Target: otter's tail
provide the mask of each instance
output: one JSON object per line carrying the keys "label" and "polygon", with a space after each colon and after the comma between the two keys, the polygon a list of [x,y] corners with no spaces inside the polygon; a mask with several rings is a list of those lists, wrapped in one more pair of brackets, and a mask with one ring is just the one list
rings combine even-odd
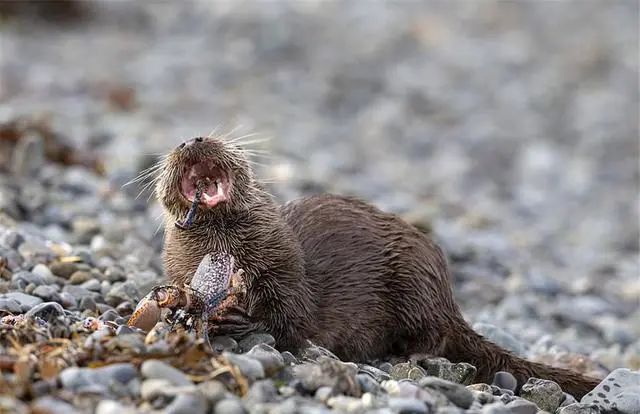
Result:
{"label": "otter's tail", "polygon": [[468,362],[477,368],[476,382],[491,382],[496,371],[507,371],[514,375],[518,382],[518,390],[530,377],[551,380],[559,384],[562,390],[579,399],[598,385],[600,380],[580,374],[570,370],[553,367],[539,363],[532,362],[519,357],[487,340],[468,326],[466,322],[462,321],[460,325],[464,326],[463,331],[456,332],[456,337],[448,339],[444,356],[453,362]]}

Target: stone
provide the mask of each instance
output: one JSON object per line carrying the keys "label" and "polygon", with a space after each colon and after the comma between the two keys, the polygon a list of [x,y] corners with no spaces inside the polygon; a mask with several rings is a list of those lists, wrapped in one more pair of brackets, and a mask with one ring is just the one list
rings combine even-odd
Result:
{"label": "stone", "polygon": [[112,306],[116,306],[124,301],[129,301],[133,303],[137,303],[141,297],[140,293],[137,287],[134,282],[130,281],[123,282],[119,282],[115,283],[105,298],[108,304]]}
{"label": "stone", "polygon": [[591,404],[576,403],[572,403],[564,407],[559,408],[556,414],[600,414],[601,412],[599,408],[595,405]]}
{"label": "stone", "polygon": [[552,381],[535,378],[529,378],[520,391],[520,396],[534,403],[542,410],[553,412],[559,407],[564,398],[564,394],[560,386],[556,383]]}
{"label": "stone", "polygon": [[[595,389],[583,396],[580,402],[586,404],[595,404],[603,410],[612,410],[616,409],[621,412],[628,409],[629,403],[640,400],[640,396],[635,394],[640,394],[640,371],[634,371],[624,368],[618,368],[610,373]],[[621,399],[617,396],[622,394]]]}
{"label": "stone", "polygon": [[57,276],[67,279],[78,269],[77,264],[72,262],[52,262],[49,267],[50,271]]}
{"label": "stone", "polygon": [[327,349],[316,345],[308,341],[308,346],[304,348],[300,353],[300,359],[304,360],[313,361],[317,361],[320,357],[325,357],[337,360],[340,360],[337,356]]}
{"label": "stone", "polygon": [[423,369],[408,362],[405,362],[394,365],[391,369],[389,373],[392,379],[397,380],[406,379],[419,380],[427,375]]}
{"label": "stone", "polygon": [[65,314],[63,307],[59,304],[55,302],[45,302],[37,305],[30,309],[25,315],[30,318],[34,318],[36,317],[48,322],[56,321],[55,320],[64,318]]}
{"label": "stone", "polygon": [[484,405],[482,408],[482,414],[511,414],[511,412],[504,404],[500,402],[495,402],[497,403],[492,403]]}
{"label": "stone", "polygon": [[318,358],[318,364],[306,363],[292,367],[294,377],[300,380],[304,389],[312,393],[322,386],[327,386],[332,388],[335,395],[342,394],[357,397],[361,395],[360,385],[356,379],[357,370],[357,366],[339,361],[333,359],[327,356]]}
{"label": "stone", "polygon": [[367,393],[377,394],[380,390],[380,386],[378,382],[374,378],[367,374],[356,374],[356,378],[363,392],[369,392]]}
{"label": "stone", "polygon": [[228,398],[230,399],[225,399],[218,402],[214,407],[213,414],[245,414],[246,411],[242,403],[236,398]]}
{"label": "stone", "polygon": [[513,391],[515,392],[517,385],[517,381],[515,377],[511,373],[503,371],[498,371],[494,376],[492,384],[502,389]]}
{"label": "stone", "polygon": [[144,362],[141,367],[141,373],[145,378],[162,379],[167,381],[171,384],[177,386],[193,385],[193,382],[182,372],[176,368],[160,360],[149,359]]}
{"label": "stone", "polygon": [[252,384],[244,398],[250,406],[257,404],[264,403],[273,402],[278,399],[278,392],[275,386],[271,380],[259,380]]}
{"label": "stone", "polygon": [[359,366],[358,374],[365,374],[369,376],[378,382],[391,379],[391,376],[386,372],[372,366],[363,364]]}
{"label": "stone", "polygon": [[20,312],[16,313],[23,313],[29,311],[30,309],[43,302],[41,298],[20,292],[10,292],[0,296],[0,299],[13,300],[19,304],[20,308]]}
{"label": "stone", "polygon": [[228,391],[222,382],[215,380],[209,380],[201,383],[197,385],[199,392],[207,398],[211,406],[215,406],[215,404],[225,398]]}
{"label": "stone", "polygon": [[443,358],[426,358],[415,361],[416,363],[426,371],[427,375],[434,376],[453,382],[466,385],[471,384],[475,377],[477,370],[473,365],[466,363],[452,363]]}
{"label": "stone", "polygon": [[212,349],[217,353],[221,353],[225,351],[233,352],[237,351],[238,347],[238,343],[232,338],[228,336],[214,336],[210,341]]}
{"label": "stone", "polygon": [[118,401],[110,400],[101,400],[96,407],[95,414],[134,414],[138,413],[135,406],[126,406]]}
{"label": "stone", "polygon": [[265,377],[265,373],[264,369],[262,365],[259,361],[254,358],[244,355],[231,353],[225,351],[222,355],[228,362],[238,367],[242,374],[252,380],[261,379]]}
{"label": "stone", "polygon": [[131,380],[137,377],[137,370],[132,364],[124,363],[118,363],[94,369],[88,368],[84,368],[72,367],[64,369],[59,375],[63,387],[77,393],[88,392],[97,392],[106,395],[114,394],[121,396],[131,396],[130,392],[127,387]]}
{"label": "stone", "polygon": [[251,350],[245,354],[259,361],[262,365],[267,376],[272,376],[284,368],[284,360],[281,354],[275,349],[267,343],[259,343],[251,348]]}
{"label": "stone", "polygon": [[78,270],[71,274],[69,278],[69,283],[76,285],[78,285],[86,282],[91,279],[92,279],[92,276],[90,272],[82,270]]}
{"label": "stone", "polygon": [[470,407],[473,401],[473,393],[464,386],[463,385],[448,381],[435,377],[426,377],[419,381],[420,386],[436,390],[446,395],[449,400],[459,407],[466,409]]}
{"label": "stone", "polygon": [[250,334],[240,340],[238,343],[241,352],[247,352],[255,346],[259,344],[266,344],[272,347],[275,346],[275,340],[273,336],[269,334],[265,333],[256,333],[254,334]]}
{"label": "stone", "polygon": [[79,414],[83,411],[78,410],[72,405],[67,402],[60,399],[49,396],[44,396],[37,399],[31,403],[31,408],[33,412],[41,413],[54,414]]}
{"label": "stone", "polygon": [[61,302],[61,298],[58,292],[57,286],[53,285],[41,285],[43,286],[38,286],[32,291],[33,295],[39,297],[44,300],[50,302]]}
{"label": "stone", "polygon": [[169,405],[163,411],[164,414],[206,414],[208,409],[207,399],[198,393],[182,393],[177,395]]}
{"label": "stone", "polygon": [[417,414],[428,413],[428,407],[424,402],[417,399],[411,398],[398,398],[392,397],[388,399],[388,406],[395,412],[402,414]]}
{"label": "stone", "polygon": [[22,307],[20,303],[16,300],[11,298],[5,298],[0,296],[0,310],[8,312],[12,314],[17,314],[22,313]]}
{"label": "stone", "polygon": [[536,414],[538,411],[538,407],[533,403],[527,400],[519,398],[505,405],[512,414]]}

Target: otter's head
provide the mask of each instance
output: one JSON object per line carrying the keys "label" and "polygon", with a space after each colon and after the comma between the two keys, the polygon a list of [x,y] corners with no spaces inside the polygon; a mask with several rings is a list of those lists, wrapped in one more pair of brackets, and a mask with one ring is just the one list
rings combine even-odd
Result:
{"label": "otter's head", "polygon": [[253,175],[247,157],[242,149],[215,137],[198,137],[182,143],[170,153],[166,157],[162,164],[155,190],[158,199],[169,213],[176,219],[186,216],[194,202],[199,187],[201,192],[197,208],[197,219],[200,220],[233,211],[244,210],[250,208],[252,190],[255,186]]}

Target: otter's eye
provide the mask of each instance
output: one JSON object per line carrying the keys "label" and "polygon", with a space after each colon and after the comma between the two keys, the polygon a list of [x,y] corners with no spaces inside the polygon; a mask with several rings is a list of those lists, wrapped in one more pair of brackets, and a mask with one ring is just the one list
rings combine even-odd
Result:
{"label": "otter's eye", "polygon": [[182,142],[178,147],[178,149],[181,149],[185,147],[186,143],[184,142]]}
{"label": "otter's eye", "polygon": [[204,138],[202,137],[198,137],[194,140],[197,142],[203,142]]}

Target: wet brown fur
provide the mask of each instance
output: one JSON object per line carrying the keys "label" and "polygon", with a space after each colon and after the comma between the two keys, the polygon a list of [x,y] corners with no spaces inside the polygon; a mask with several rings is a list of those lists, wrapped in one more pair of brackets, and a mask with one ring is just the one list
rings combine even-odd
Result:
{"label": "wet brown fur", "polygon": [[[394,215],[386,213],[360,200],[333,195],[320,195],[290,202],[281,208],[260,188],[242,151],[218,139],[206,138],[203,142],[173,151],[165,160],[155,192],[166,208],[167,219],[164,259],[166,273],[173,282],[183,283],[192,275],[205,253],[218,250],[229,252],[235,257],[238,268],[245,269],[247,280],[246,310],[256,322],[255,328],[265,330],[275,336],[279,349],[296,349],[308,339],[331,350],[345,360],[362,361],[391,355],[428,354],[471,363],[478,368],[477,382],[491,382],[495,371],[506,370],[515,375],[520,385],[532,376],[554,380],[568,392],[579,398],[600,382],[573,372],[524,360],[488,341],[469,327],[454,300],[447,262],[441,249],[421,232]],[[176,229],[172,222],[186,214],[190,204],[179,194],[179,180],[186,162],[194,160],[214,160],[233,174],[231,201],[210,210],[200,210],[193,226],[187,230]]]}

